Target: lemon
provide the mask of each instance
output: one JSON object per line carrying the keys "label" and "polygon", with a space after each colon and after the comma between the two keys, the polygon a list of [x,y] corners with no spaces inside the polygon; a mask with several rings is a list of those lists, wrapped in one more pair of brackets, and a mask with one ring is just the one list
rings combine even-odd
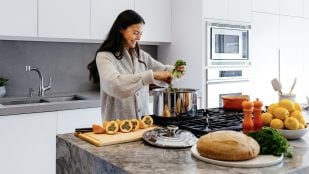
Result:
{"label": "lemon", "polygon": [[276,118],[283,120],[287,118],[289,115],[289,111],[285,108],[278,106],[280,107],[276,107],[273,112],[273,114],[275,117]]}
{"label": "lemon", "polygon": [[270,126],[271,128],[280,129],[284,128],[284,124],[282,120],[277,118],[276,118],[272,120],[271,119]]}
{"label": "lemon", "polygon": [[298,111],[302,111],[302,109],[299,103],[295,102],[294,103],[294,109]]}
{"label": "lemon", "polygon": [[295,118],[301,123],[304,125],[305,123],[305,121],[301,111],[296,110],[290,113],[290,117],[294,117]]}
{"label": "lemon", "polygon": [[289,117],[284,120],[284,125],[287,129],[294,130],[298,129],[299,127],[299,123],[297,119],[293,117]]}
{"label": "lemon", "polygon": [[273,114],[274,109],[280,105],[277,103],[272,103],[272,104],[268,106],[267,111],[268,113]]}
{"label": "lemon", "polygon": [[279,106],[282,107],[286,108],[289,112],[294,111],[294,102],[288,99],[283,99],[279,101]]}
{"label": "lemon", "polygon": [[266,113],[262,113],[261,117],[264,124],[265,125],[267,125],[268,126],[273,118],[273,115],[267,112]]}
{"label": "lemon", "polygon": [[306,127],[301,123],[299,123],[299,128],[297,129],[304,129]]}

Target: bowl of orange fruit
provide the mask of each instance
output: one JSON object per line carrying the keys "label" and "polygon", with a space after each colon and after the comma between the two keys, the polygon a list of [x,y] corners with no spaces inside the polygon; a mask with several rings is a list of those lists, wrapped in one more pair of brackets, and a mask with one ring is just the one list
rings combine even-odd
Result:
{"label": "bowl of orange fruit", "polygon": [[277,103],[273,103],[269,105],[266,111],[266,112],[261,115],[264,125],[269,126],[276,129],[281,132],[283,136],[290,140],[294,139],[298,139],[302,137],[307,133],[309,129],[306,123],[306,121],[303,115],[302,110],[302,109],[299,103],[292,101],[288,99],[282,99]]}

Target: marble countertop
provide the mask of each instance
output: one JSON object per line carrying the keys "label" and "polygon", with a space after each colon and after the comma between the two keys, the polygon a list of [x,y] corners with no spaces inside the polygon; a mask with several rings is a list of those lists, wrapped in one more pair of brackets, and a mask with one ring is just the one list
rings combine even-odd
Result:
{"label": "marble countertop", "polygon": [[[82,92],[74,92],[51,94],[47,95],[46,97],[64,96],[77,95],[87,98],[84,100],[64,101],[45,103],[36,103],[28,104],[8,105],[6,106],[0,105],[0,116],[3,116],[19,114],[26,114],[30,113],[47,112],[65,110],[76,109],[89,108],[96,107],[100,107],[100,92],[98,91],[86,91]],[[0,98],[0,101],[14,100],[30,98],[28,97],[3,97],[5,98]]]}
{"label": "marble countertop", "polygon": [[289,142],[292,147],[293,158],[284,157],[283,162],[274,166],[261,168],[237,168],[214,165],[201,161],[192,156],[191,153],[190,148],[180,149],[169,149],[154,147],[149,145],[142,141],[99,147],[90,144],[74,136],[74,134],[63,134],[57,136],[57,173],[105,173],[163,173],[182,173],[186,174],[213,173],[219,174],[234,173],[248,173],[261,174],[270,173],[274,174],[279,173],[308,173],[309,169],[309,134],[306,134],[303,138]]}

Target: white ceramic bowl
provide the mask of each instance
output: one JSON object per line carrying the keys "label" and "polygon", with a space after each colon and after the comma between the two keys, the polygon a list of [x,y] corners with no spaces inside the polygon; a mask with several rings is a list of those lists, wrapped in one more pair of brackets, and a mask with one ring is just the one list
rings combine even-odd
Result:
{"label": "white ceramic bowl", "polygon": [[307,127],[304,129],[291,130],[285,129],[278,129],[283,135],[285,137],[289,140],[298,139],[305,135],[308,132],[309,128]]}

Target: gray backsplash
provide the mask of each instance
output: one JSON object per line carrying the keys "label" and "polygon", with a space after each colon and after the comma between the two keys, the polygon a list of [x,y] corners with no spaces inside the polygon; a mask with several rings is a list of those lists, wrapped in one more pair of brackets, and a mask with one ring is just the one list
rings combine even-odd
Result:
{"label": "gray backsplash", "polygon": [[[52,89],[48,91],[45,94],[81,91],[96,90],[94,86],[89,82],[88,77],[89,73],[86,67],[89,62],[94,59],[94,55],[100,44],[88,43],[70,43],[26,41],[10,41],[0,40],[0,76],[2,76],[9,79],[7,87],[7,96],[27,96],[29,92],[29,88],[33,88],[37,94],[38,90],[39,82],[39,77],[37,73],[33,71],[29,72],[25,72],[25,65],[31,65],[40,69],[44,76],[44,84],[48,84],[49,77],[52,78]],[[155,58],[157,57],[157,46],[143,45],[141,47]]]}

